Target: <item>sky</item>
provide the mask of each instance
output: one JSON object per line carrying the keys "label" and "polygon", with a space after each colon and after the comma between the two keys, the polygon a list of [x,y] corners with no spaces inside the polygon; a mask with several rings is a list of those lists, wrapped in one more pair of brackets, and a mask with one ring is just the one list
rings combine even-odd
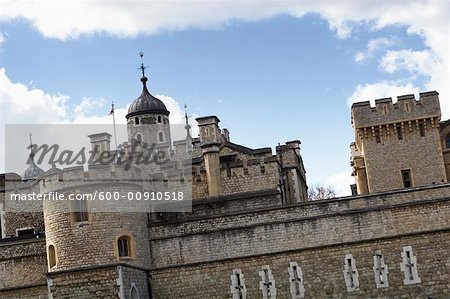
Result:
{"label": "sky", "polygon": [[[184,103],[193,125],[197,116],[216,115],[221,120],[220,127],[229,129],[231,141],[253,148],[277,146],[291,140],[300,140],[308,185],[332,185],[342,196],[350,193],[351,176],[349,144],[354,140],[349,107],[355,102],[395,96],[433,90],[439,91],[443,119],[450,118],[450,1],[223,1],[42,1],[0,1],[0,127],[8,124],[111,124],[111,116],[107,116],[112,100],[115,104],[117,123],[124,123],[127,106],[141,93],[139,52],[143,51],[150,92],[164,101],[169,110],[171,123],[184,123]],[[5,165],[5,132],[0,128],[0,172],[11,171]],[[15,136],[23,139],[24,148],[28,143],[28,136]]]}

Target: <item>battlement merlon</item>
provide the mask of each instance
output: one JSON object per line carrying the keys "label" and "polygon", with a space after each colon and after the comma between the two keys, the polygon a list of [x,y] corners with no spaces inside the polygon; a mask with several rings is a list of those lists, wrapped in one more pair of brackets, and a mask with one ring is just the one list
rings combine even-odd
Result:
{"label": "battlement merlon", "polygon": [[376,126],[422,119],[429,118],[436,118],[440,119],[441,115],[438,93],[434,91],[420,93],[419,101],[412,94],[399,96],[397,98],[397,102],[393,103],[392,98],[375,99],[375,107],[371,106],[369,101],[359,102],[353,104],[351,108],[352,114],[352,124],[354,128],[360,128]]}
{"label": "battlement merlon", "polygon": [[278,157],[282,157],[282,163],[287,167],[299,167],[303,169],[303,165],[301,156],[300,151],[300,146],[301,142],[298,140],[292,140],[294,141],[289,141],[285,144],[276,146],[276,152],[278,156]]}

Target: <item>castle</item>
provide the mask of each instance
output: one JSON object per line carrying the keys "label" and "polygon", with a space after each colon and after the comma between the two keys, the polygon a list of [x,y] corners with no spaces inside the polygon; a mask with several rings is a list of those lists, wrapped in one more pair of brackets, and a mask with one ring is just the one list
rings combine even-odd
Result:
{"label": "castle", "polygon": [[[351,163],[356,183],[352,188],[353,196],[308,202],[305,171],[300,151],[300,141],[292,141],[277,146],[274,154],[270,148],[253,149],[231,142],[228,130],[219,128],[219,119],[215,116],[198,117],[199,137],[193,138],[186,122],[186,138],[172,142],[167,108],[147,90],[147,79],[143,73],[141,95],[131,104],[127,115],[128,141],[114,151],[110,146],[111,135],[103,133],[89,135],[94,153],[118,157],[113,163],[92,162],[87,167],[53,168],[44,172],[34,161],[34,151],[30,155],[30,164],[22,176],[12,173],[2,174],[0,206],[0,298],[266,298],[448,298],[450,294],[450,121],[441,122],[438,94],[434,92],[421,93],[417,101],[413,95],[400,96],[395,104],[389,99],[377,100],[374,108],[367,101],[352,105],[352,121],[356,140],[351,146]],[[191,211],[174,212],[137,209],[101,210],[98,201],[37,201],[31,203],[39,212],[17,210],[18,203],[10,199],[11,194],[68,194],[105,192],[137,194],[170,188],[183,191],[189,186]],[[129,157],[151,156],[150,162],[126,168],[119,160]]]}

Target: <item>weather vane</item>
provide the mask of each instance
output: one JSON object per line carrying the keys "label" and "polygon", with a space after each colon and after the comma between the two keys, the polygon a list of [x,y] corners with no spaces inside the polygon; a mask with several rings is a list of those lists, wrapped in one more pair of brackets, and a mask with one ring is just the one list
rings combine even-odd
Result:
{"label": "weather vane", "polygon": [[189,119],[187,112],[187,106],[188,108],[187,104],[184,104],[185,114],[185,119],[186,125],[190,124],[188,122],[188,117]]}
{"label": "weather vane", "polygon": [[30,145],[30,150],[31,150],[33,145],[32,140],[32,135],[33,134],[29,133]]}
{"label": "weather vane", "polygon": [[142,71],[142,75],[144,78],[145,74],[145,69],[149,67],[148,66],[144,66],[143,59],[144,54],[141,50],[139,53],[139,55],[141,59],[141,66],[137,69],[139,69]]}

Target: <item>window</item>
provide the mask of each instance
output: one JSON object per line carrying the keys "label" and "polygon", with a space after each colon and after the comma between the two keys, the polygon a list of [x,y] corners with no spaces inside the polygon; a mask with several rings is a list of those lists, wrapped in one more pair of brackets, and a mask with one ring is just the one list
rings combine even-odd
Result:
{"label": "window", "polygon": [[3,203],[1,201],[0,204],[0,239],[3,238],[5,238],[5,227],[4,229],[5,224],[4,221],[5,223],[4,215],[5,217],[5,212],[3,207]]}
{"label": "window", "polygon": [[343,271],[344,277],[348,292],[358,291],[359,289],[359,277],[358,272],[356,266],[356,262],[352,255],[353,254],[346,254],[344,262],[344,269]]}
{"label": "window", "polygon": [[233,269],[231,276],[230,275],[231,281],[231,285],[230,287],[231,291],[232,299],[246,299],[247,290],[245,284],[244,274],[242,273],[241,269]]}
{"label": "window", "polygon": [[424,124],[421,120],[418,125],[419,131],[419,133],[421,137],[425,137],[425,129]]}
{"label": "window", "polygon": [[135,124],[137,125],[141,124],[140,123],[139,117],[135,117]]}
{"label": "window", "polygon": [[376,287],[379,288],[386,288],[389,286],[388,281],[388,267],[385,263],[384,261],[384,257],[382,255],[380,250],[376,250],[374,255],[373,258],[374,262],[373,271],[374,271]]}
{"label": "window", "polygon": [[375,139],[377,143],[381,143],[381,139],[380,130],[379,128],[376,128],[374,129]]}
{"label": "window", "polygon": [[402,170],[401,172],[403,184],[403,187],[406,188],[412,187],[411,174],[410,170]]}
{"label": "window", "polygon": [[163,132],[159,132],[158,135],[158,140],[159,142],[163,142],[164,140],[164,136]]}
{"label": "window", "polygon": [[400,268],[401,270],[404,274],[404,283],[405,285],[421,283],[421,279],[418,275],[417,266],[417,259],[413,254],[412,247],[410,246],[405,246],[407,247],[403,247],[403,252],[401,253],[402,259],[402,263],[400,264]]}
{"label": "window", "polygon": [[35,231],[34,232],[34,228],[26,227],[28,228],[24,228],[16,229],[16,236],[18,237],[23,236],[27,236],[34,235]]}
{"label": "window", "polygon": [[130,291],[129,294],[129,298],[132,299],[139,299],[140,297],[139,292],[137,288],[135,283],[133,282],[131,285]]}
{"label": "window", "polygon": [[276,292],[275,281],[272,272],[269,266],[267,265],[263,266],[261,271],[259,273],[260,278],[261,276],[260,287],[261,292],[262,290],[263,299],[275,299],[277,291]]}
{"label": "window", "polygon": [[54,245],[49,245],[48,250],[48,264],[50,269],[56,266],[56,251]]}
{"label": "window", "polygon": [[303,273],[297,262],[290,262],[289,268],[288,269],[290,285],[290,292],[292,296],[292,299],[303,299],[305,296],[305,291],[303,283]]}
{"label": "window", "polygon": [[74,218],[75,222],[86,222],[89,220],[88,217],[88,210],[87,201],[83,199],[81,200],[77,200],[73,201]]}
{"label": "window", "polygon": [[446,136],[445,142],[446,146],[446,148],[450,149],[450,134],[449,132]]}
{"label": "window", "polygon": [[137,135],[136,133],[136,140],[140,142],[141,144],[142,142],[142,134],[138,133]]}
{"label": "window", "polygon": [[118,249],[118,256],[121,257],[131,257],[131,238],[128,236],[122,236],[118,239],[117,243]]}
{"label": "window", "polygon": [[398,140],[403,140],[403,133],[401,125],[396,125],[396,129]]}
{"label": "window", "polygon": [[158,123],[161,123],[162,122],[162,118],[159,114],[158,116]]}

